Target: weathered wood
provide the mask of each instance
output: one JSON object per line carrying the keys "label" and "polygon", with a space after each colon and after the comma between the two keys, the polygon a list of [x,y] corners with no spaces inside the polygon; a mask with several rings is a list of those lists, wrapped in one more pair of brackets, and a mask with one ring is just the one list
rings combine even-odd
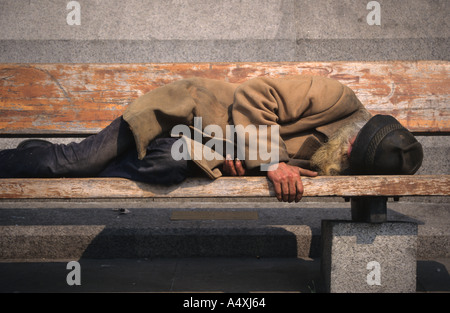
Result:
{"label": "weathered wood", "polygon": [[233,82],[241,82],[257,76],[316,75],[327,76],[338,80],[352,88],[360,99],[372,113],[392,114],[406,127],[412,131],[450,132],[450,88],[449,61],[390,61],[388,62],[347,62],[269,63],[194,63],[172,64],[0,64],[0,134],[86,134],[95,133],[106,126],[115,118],[121,115],[128,104],[141,95],[153,89],[179,79],[197,76],[218,79]]}
{"label": "weathered wood", "polygon": [[[266,177],[223,177],[213,181],[206,179],[189,179],[178,185],[169,187],[145,184],[119,178],[43,179],[0,179],[0,199],[68,199],[141,198],[173,198],[196,197],[201,198],[232,197],[236,198],[245,197],[274,197],[274,192],[271,184]],[[303,178],[304,190],[304,196],[320,197],[327,196],[338,196],[342,197],[365,196],[450,196],[450,175],[420,175],[418,176],[346,176]]]}

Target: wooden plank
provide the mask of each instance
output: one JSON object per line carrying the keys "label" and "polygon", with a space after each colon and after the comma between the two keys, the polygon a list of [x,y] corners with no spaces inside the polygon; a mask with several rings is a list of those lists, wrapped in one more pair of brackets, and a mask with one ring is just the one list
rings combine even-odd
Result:
{"label": "wooden plank", "polygon": [[450,90],[449,61],[388,61],[386,62],[311,62],[301,63],[293,62],[271,63],[182,63],[160,64],[0,64],[0,134],[89,134],[97,132],[123,113],[128,104],[138,97],[155,88],[180,79],[192,77],[204,77],[240,83],[257,76],[280,77],[290,75],[318,75],[334,78],[351,87],[366,106],[373,113],[392,114],[406,127],[412,131],[450,132]]}
{"label": "wooden plank", "polygon": [[[44,179],[0,179],[0,199],[87,199],[118,198],[182,198],[251,197],[274,197],[273,187],[266,177],[223,177],[213,181],[206,179],[188,179],[181,184],[169,187],[145,184],[119,178]],[[318,197],[323,196],[338,196],[342,197],[383,195],[388,196],[450,196],[450,175],[417,175],[415,176],[347,176],[303,178],[304,190],[304,196]]]}

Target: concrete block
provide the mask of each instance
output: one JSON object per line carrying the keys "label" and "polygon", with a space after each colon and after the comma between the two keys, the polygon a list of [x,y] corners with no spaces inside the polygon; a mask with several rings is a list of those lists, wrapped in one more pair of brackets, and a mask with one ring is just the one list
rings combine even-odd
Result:
{"label": "concrete block", "polygon": [[322,225],[322,272],[324,279],[326,291],[333,293],[399,293],[416,292],[416,261],[417,239],[417,224],[412,222],[358,223],[347,221],[339,221],[323,220]]}

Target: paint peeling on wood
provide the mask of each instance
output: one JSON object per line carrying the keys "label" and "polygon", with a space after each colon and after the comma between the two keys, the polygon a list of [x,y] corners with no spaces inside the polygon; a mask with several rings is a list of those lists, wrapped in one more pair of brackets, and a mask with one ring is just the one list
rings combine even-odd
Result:
{"label": "paint peeling on wood", "polygon": [[182,63],[158,64],[0,64],[0,134],[28,133],[33,134],[80,134],[95,133],[106,126],[115,118],[121,115],[129,103],[138,97],[153,89],[180,79],[197,76],[240,83],[252,78],[260,76],[280,77],[294,75],[314,75],[325,76],[337,79],[352,88],[360,99],[373,114],[392,114],[406,127],[412,131],[450,132],[450,90],[449,61],[391,61],[389,62],[316,62],[296,63],[292,62],[274,63]]}
{"label": "paint peeling on wood", "polygon": [[[0,179],[0,199],[90,199],[113,198],[189,198],[194,197],[203,198],[232,197],[236,198],[245,197],[274,197],[275,195],[272,185],[266,177],[223,177],[216,180],[194,178],[188,179],[182,183],[170,187],[157,185],[151,185],[120,178],[36,179]],[[312,178],[302,177],[304,188],[304,196],[316,197],[331,196],[349,197],[356,196],[450,196],[450,175],[421,175],[417,176],[324,176]]]}

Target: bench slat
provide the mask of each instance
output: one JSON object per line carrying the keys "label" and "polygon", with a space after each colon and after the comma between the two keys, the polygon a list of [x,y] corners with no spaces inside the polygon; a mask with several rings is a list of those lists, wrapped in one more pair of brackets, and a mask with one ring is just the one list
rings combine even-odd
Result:
{"label": "bench slat", "polygon": [[113,119],[121,115],[128,104],[141,95],[155,88],[180,79],[196,76],[224,80],[232,82],[241,82],[257,76],[268,76],[277,77],[302,74],[327,76],[338,80],[352,88],[371,113],[393,114],[406,128],[416,132],[450,132],[450,87],[449,62],[441,61],[388,61],[386,62],[316,62],[296,63],[292,62],[274,63],[192,63],[170,64],[0,64],[0,135],[25,134],[93,134],[107,126]]}
{"label": "bench slat", "polygon": [[[223,177],[213,181],[206,179],[189,179],[178,185],[169,187],[145,184],[119,178],[38,179],[0,179],[0,199],[66,199],[143,198],[176,198],[193,197],[204,198],[227,197],[274,197],[273,187],[266,177]],[[339,196],[343,197],[362,196],[450,196],[450,175],[417,175],[415,176],[340,176],[330,177],[324,176],[313,178],[303,177],[304,196]]]}

